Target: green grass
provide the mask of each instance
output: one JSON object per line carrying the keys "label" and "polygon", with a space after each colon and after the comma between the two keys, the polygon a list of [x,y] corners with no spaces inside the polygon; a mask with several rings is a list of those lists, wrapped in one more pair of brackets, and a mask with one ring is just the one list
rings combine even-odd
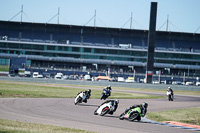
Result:
{"label": "green grass", "polygon": [[[30,83],[18,82],[0,81],[0,97],[15,97],[34,98],[74,98],[77,94],[78,92],[83,91],[86,89],[77,88],[73,86],[68,87],[61,85],[56,85],[56,86],[52,84],[34,83]],[[163,98],[165,97],[152,95],[140,94],[130,93],[120,92],[112,92],[110,99],[148,99],[159,98]],[[91,98],[98,99],[100,98],[102,91],[103,90],[96,90],[92,89]]]}
{"label": "green grass", "polygon": [[[139,91],[146,92],[154,92],[166,94],[166,92],[167,88],[166,90],[160,89],[148,89],[134,88],[123,88],[115,87],[116,89],[125,90]],[[177,94],[192,95],[200,96],[200,91],[192,91],[178,90],[174,90],[175,96]]]}
{"label": "green grass", "polygon": [[[153,92],[166,94],[166,90],[168,89],[162,90],[164,89],[151,89],[137,88],[133,88],[119,87],[114,87],[115,90],[129,90],[134,91],[149,92]],[[200,91],[192,91],[180,90],[176,90],[174,89],[175,96],[177,94],[191,95],[200,96]],[[84,85],[71,85],[74,86],[87,87],[87,88],[92,86]],[[105,87],[99,86],[95,86],[95,88],[100,88],[100,89]],[[94,87],[93,85],[92,87]]]}
{"label": "green grass", "polygon": [[163,98],[165,97],[152,95],[143,94],[129,93],[116,92],[112,92],[112,95],[108,98],[111,99],[152,99]]}
{"label": "green grass", "polygon": [[147,113],[147,118],[152,120],[160,122],[167,121],[175,121],[189,124],[200,125],[200,107],[195,107],[197,108],[182,109],[166,111],[157,112]]}
{"label": "green grass", "polygon": [[0,71],[7,72],[9,71],[9,67],[7,66],[0,66]]}
{"label": "green grass", "polygon": [[40,124],[27,123],[15,121],[6,120],[2,119],[0,119],[0,133],[93,133],[88,131],[83,130],[68,128],[56,126]]}

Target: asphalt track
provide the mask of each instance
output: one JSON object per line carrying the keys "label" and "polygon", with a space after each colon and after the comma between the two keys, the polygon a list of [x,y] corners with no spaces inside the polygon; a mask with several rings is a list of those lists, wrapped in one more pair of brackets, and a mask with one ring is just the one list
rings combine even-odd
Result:
{"label": "asphalt track", "polygon": [[[134,104],[143,103],[144,99],[120,99],[119,106],[117,110],[113,115],[97,116],[93,114],[98,105],[100,105],[103,101],[96,99],[89,99],[87,103],[79,104],[74,106],[74,99],[70,98],[0,98],[0,119],[4,119],[35,123],[40,123],[60,126],[80,129],[99,132],[110,133],[128,133],[132,132],[137,133],[183,133],[188,133],[199,132],[197,131],[172,127],[164,125],[155,124],[149,123],[144,119],[139,122],[130,122],[126,120],[119,120],[118,117],[124,110],[126,108]],[[200,107],[200,97],[196,96],[176,95],[174,101],[170,102],[165,99],[145,99],[149,104],[148,112],[185,108],[196,107]],[[165,95],[163,94],[155,93],[155,95]],[[134,92],[128,91],[132,94]],[[143,93],[142,91],[137,93]]]}

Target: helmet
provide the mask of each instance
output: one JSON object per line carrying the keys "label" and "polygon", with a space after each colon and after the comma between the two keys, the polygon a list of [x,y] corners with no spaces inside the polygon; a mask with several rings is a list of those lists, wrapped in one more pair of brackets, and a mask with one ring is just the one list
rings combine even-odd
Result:
{"label": "helmet", "polygon": [[115,103],[118,104],[119,102],[118,98],[117,100],[116,98]]}
{"label": "helmet", "polygon": [[144,108],[147,108],[148,107],[148,103],[144,102],[142,103],[144,104],[142,104]]}
{"label": "helmet", "polygon": [[107,87],[110,91],[111,89],[111,85],[108,85]]}
{"label": "helmet", "polygon": [[168,87],[168,89],[171,89],[171,87]]}
{"label": "helmet", "polygon": [[91,89],[88,89],[88,92],[91,92]]}

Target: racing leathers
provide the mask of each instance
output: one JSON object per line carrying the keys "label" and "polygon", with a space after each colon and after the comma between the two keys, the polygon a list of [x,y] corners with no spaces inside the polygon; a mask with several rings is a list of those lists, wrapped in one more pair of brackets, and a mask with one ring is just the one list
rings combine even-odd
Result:
{"label": "racing leathers", "polygon": [[87,103],[87,99],[89,99],[91,95],[91,92],[89,91],[82,91],[77,94],[80,94],[82,92],[86,95],[86,98],[82,101],[86,103]]}

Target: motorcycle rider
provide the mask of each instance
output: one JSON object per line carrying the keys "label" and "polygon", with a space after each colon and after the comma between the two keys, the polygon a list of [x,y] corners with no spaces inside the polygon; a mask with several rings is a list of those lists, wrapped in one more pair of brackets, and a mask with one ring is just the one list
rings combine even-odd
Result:
{"label": "motorcycle rider", "polygon": [[80,94],[82,92],[86,95],[86,98],[82,101],[86,103],[87,103],[87,99],[89,99],[91,95],[91,89],[88,89],[88,90],[79,92],[78,94]]}
{"label": "motorcycle rider", "polygon": [[111,91],[112,90],[111,85],[109,85],[105,88]]}
{"label": "motorcycle rider", "polygon": [[108,93],[108,96],[111,96],[111,89],[112,91],[111,85],[108,85],[108,86],[104,88]]}
{"label": "motorcycle rider", "polygon": [[142,115],[143,118],[145,115],[146,115],[148,106],[148,103],[144,102],[143,103],[138,105],[134,105],[129,108],[125,110],[125,114],[131,109],[133,109],[137,107],[140,107],[141,111],[141,115],[140,117],[140,114],[139,117],[137,119],[139,122],[141,119],[141,117]]}
{"label": "motorcycle rider", "polygon": [[112,89],[110,85],[109,85],[105,87],[104,88],[102,92],[102,95],[101,100],[104,99],[104,100],[110,96],[111,96],[111,91]]}
{"label": "motorcycle rider", "polygon": [[91,95],[91,89],[88,89],[88,91],[85,91],[86,96],[87,94],[87,99],[89,99]]}
{"label": "motorcycle rider", "polygon": [[171,87],[168,87],[167,94],[167,95],[171,94],[171,98],[173,99],[174,95],[173,91]]}
{"label": "motorcycle rider", "polygon": [[112,102],[111,103],[111,105],[115,108],[113,110],[108,113],[112,115],[113,115],[113,114],[116,110],[118,106],[119,102],[119,100],[117,99],[115,100],[107,100],[100,105],[101,106],[106,103]]}

